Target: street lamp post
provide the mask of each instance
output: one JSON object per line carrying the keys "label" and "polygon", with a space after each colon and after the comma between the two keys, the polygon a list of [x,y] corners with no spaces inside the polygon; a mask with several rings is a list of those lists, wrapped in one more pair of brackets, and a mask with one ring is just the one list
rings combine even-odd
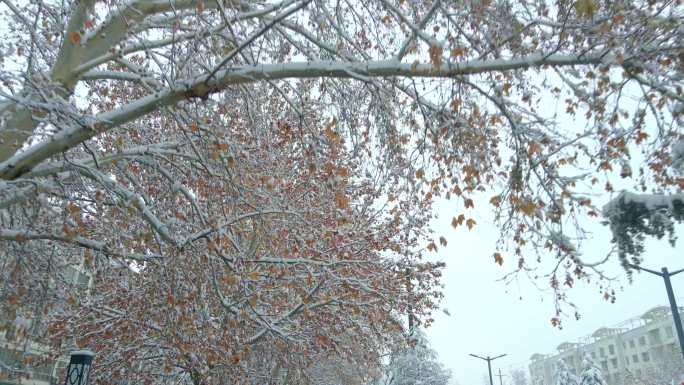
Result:
{"label": "street lamp post", "polygon": [[88,350],[71,351],[69,366],[68,364],[64,385],[88,385],[91,367],[94,353]]}
{"label": "street lamp post", "polygon": [[506,354],[504,354],[494,357],[486,356],[488,357],[482,357],[474,354],[470,354],[470,356],[481,359],[487,361],[490,384],[490,385],[494,385],[493,380],[491,368],[491,361],[506,356]]}
{"label": "street lamp post", "polygon": [[627,263],[628,266],[635,269],[647,272],[662,277],[664,281],[671,309],[671,312],[678,338],[681,352],[684,358],[684,332],[679,312],[671,282],[670,277],[684,271],[684,268],[670,273],[667,268],[663,267],[660,272],[652,270],[633,264]]}

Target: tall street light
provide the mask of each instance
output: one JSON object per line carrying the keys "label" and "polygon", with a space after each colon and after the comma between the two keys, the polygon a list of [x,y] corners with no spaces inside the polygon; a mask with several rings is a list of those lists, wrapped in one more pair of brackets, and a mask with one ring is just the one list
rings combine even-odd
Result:
{"label": "tall street light", "polygon": [[90,374],[94,353],[88,350],[71,351],[69,366],[68,364],[64,385],[88,385],[90,376]]}
{"label": "tall street light", "polygon": [[493,380],[491,368],[491,361],[506,356],[506,354],[504,354],[494,357],[486,356],[488,357],[482,357],[474,354],[470,354],[470,356],[481,359],[487,361],[489,375],[490,385],[494,385]]}
{"label": "tall street light", "polygon": [[670,305],[672,317],[674,322],[680,346],[681,353],[684,355],[684,333],[678,307],[675,298],[671,282],[670,277],[684,271],[684,268],[670,273],[667,268],[663,267],[660,272],[641,267],[633,264],[627,263],[628,266],[637,270],[647,272],[662,277],[664,281]]}

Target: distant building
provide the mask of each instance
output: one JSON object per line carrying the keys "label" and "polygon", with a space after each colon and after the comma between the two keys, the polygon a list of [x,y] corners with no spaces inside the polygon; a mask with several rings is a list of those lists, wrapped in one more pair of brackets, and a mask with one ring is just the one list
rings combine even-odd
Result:
{"label": "distant building", "polygon": [[5,337],[5,333],[0,333],[0,385],[55,385],[60,383],[57,374],[59,369],[65,367],[65,363],[60,361],[56,362],[50,361],[41,365],[32,365],[30,370],[27,370],[23,364],[26,360],[41,359],[48,351],[45,345],[35,342],[16,344],[8,341]]}
{"label": "distant building", "polygon": [[[659,306],[648,311],[639,317],[628,320],[614,327],[601,328],[578,342],[567,342],[560,344],[557,348],[558,353],[545,355],[535,353],[530,359],[529,370],[534,385],[555,385],[556,362],[563,359],[571,370],[577,375],[581,374],[583,354],[588,353],[600,367],[608,385],[634,385],[634,379],[656,372],[663,373],[662,368],[672,364],[668,361],[673,361],[678,365],[671,376],[675,377],[665,383],[681,383],[683,373],[680,370],[682,359],[673,321],[671,317],[669,307]],[[684,317],[684,311],[680,307],[680,314]]]}
{"label": "distant building", "polygon": [[[13,319],[7,319],[5,314],[0,314],[0,325],[9,325],[9,327],[0,328],[0,385],[54,385],[62,383],[57,376],[61,369],[66,367],[68,358],[64,357],[57,361],[46,359],[51,352],[47,344],[30,331],[40,334],[34,327],[32,320],[27,320],[20,317]],[[92,278],[85,270],[83,264],[65,266],[60,278],[82,290],[88,290]]]}
{"label": "distant building", "polygon": [[[56,360],[45,359],[52,354],[50,347],[36,335],[41,333],[34,330],[33,321],[17,317],[13,319],[7,319],[7,314],[0,314],[0,385],[63,385],[64,379],[59,377],[68,364],[68,356],[63,356]],[[93,277],[82,261],[81,265],[69,265],[64,267],[59,277],[66,283],[71,285],[72,289],[79,290],[89,293],[93,283]],[[108,263],[122,276],[134,271],[131,267],[123,263],[109,259]],[[31,333],[32,329],[37,334]]]}

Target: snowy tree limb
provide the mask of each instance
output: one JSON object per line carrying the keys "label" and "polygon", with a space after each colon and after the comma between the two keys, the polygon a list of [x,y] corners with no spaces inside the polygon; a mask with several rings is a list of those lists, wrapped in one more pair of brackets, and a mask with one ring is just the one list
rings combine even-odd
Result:
{"label": "snowy tree limb", "polygon": [[121,258],[135,260],[139,262],[143,262],[161,258],[162,257],[154,254],[145,255],[136,253],[127,253],[115,250],[108,246],[106,243],[89,239],[79,236],[69,236],[60,234],[48,233],[44,233],[28,230],[22,230],[0,229],[0,240],[10,241],[45,240],[56,241],[77,246],[86,248],[95,251],[100,252],[106,255]]}
{"label": "snowy tree limb", "polygon": [[468,62],[449,62],[437,68],[430,64],[408,64],[395,61],[376,61],[361,63],[335,62],[312,62],[277,64],[267,64],[238,67],[220,71],[210,79],[205,75],[171,89],[144,97],[118,109],[95,116],[97,123],[94,127],[76,126],[62,131],[14,156],[0,164],[0,179],[12,179],[24,174],[44,160],[95,136],[99,133],[118,127],[165,106],[171,106],[183,100],[206,97],[210,94],[224,89],[232,85],[256,82],[262,80],[273,80],[293,78],[353,78],[355,74],[370,77],[414,77],[447,78],[484,73],[522,69],[544,66],[565,66],[607,63],[612,64],[611,56],[602,54],[570,55],[538,53],[519,58],[495,60],[479,60]]}

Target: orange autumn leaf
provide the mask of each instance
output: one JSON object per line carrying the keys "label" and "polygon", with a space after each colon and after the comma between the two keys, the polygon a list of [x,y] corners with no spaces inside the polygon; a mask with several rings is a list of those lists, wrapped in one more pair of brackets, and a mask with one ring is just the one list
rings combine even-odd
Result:
{"label": "orange autumn leaf", "polygon": [[442,63],[442,59],[443,49],[441,45],[441,44],[435,42],[430,46],[429,51],[430,60],[434,67],[434,68],[438,69],[441,67]]}
{"label": "orange autumn leaf", "polygon": [[340,167],[335,170],[335,174],[341,177],[348,177],[349,175],[349,171],[347,168],[343,167]]}
{"label": "orange autumn leaf", "polygon": [[74,44],[80,44],[81,40],[81,36],[79,32],[71,31],[68,35],[70,41]]}
{"label": "orange autumn leaf", "polygon": [[461,214],[457,217],[452,218],[451,226],[455,228],[456,228],[464,222],[465,218],[464,214]]}
{"label": "orange autumn leaf", "polygon": [[335,191],[335,197],[334,199],[336,204],[338,208],[345,209],[349,208],[349,199],[344,193],[344,192],[337,191],[336,193]]}
{"label": "orange autumn leaf", "polygon": [[497,207],[500,205],[501,201],[501,197],[500,195],[496,195],[492,197],[491,197],[489,202],[493,205]]}
{"label": "orange autumn leaf", "polygon": [[466,220],[466,225],[470,231],[475,226],[476,222],[474,219],[470,218]]}
{"label": "orange autumn leaf", "polygon": [[498,252],[494,253],[494,259],[495,263],[499,264],[501,266],[503,263],[503,259],[502,255]]}

